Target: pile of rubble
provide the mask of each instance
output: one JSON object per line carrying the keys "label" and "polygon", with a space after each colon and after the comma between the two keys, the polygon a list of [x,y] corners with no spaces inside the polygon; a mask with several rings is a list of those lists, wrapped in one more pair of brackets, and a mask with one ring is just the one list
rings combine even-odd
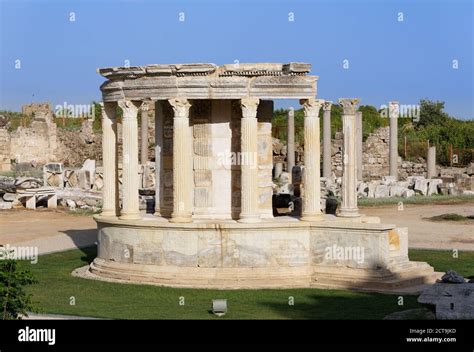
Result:
{"label": "pile of rubble", "polygon": [[[104,185],[103,178],[103,167],[96,166],[95,160],[87,159],[80,168],[65,167],[62,163],[51,163],[44,165],[43,170],[44,185],[54,187],[57,191],[60,204],[68,207],[72,209],[81,208],[90,208],[94,209],[101,207],[102,199],[101,191]],[[140,208],[143,210],[152,208],[151,201],[154,195],[155,179],[155,162],[148,162],[143,165],[139,165],[140,193]],[[119,162],[118,169],[119,192],[121,192],[122,176],[122,166]]]}
{"label": "pile of rubble", "polygon": [[[398,197],[410,198],[416,195],[423,196],[431,196],[440,194],[445,195],[474,195],[474,176],[470,176],[466,174],[460,174],[453,178],[439,178],[427,179],[423,176],[409,176],[403,181],[398,181],[392,176],[384,176],[379,180],[375,180],[364,182],[359,181],[357,187],[357,193],[359,198],[375,198]],[[275,180],[274,189],[274,193],[281,194],[293,194],[300,197],[304,191],[303,176],[304,170],[304,166],[294,166],[291,179],[291,182],[289,174],[284,172]],[[340,198],[341,192],[342,178],[337,176],[333,173],[329,178],[321,177],[321,192],[322,198],[326,198],[329,194]]]}

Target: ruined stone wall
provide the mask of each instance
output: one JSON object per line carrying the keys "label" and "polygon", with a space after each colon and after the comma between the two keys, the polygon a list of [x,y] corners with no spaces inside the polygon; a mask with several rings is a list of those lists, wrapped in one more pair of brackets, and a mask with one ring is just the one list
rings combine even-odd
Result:
{"label": "ruined stone wall", "polygon": [[382,127],[371,133],[363,144],[363,178],[368,180],[373,179],[378,179],[389,174],[389,127]]}
{"label": "ruined stone wall", "polygon": [[48,122],[34,120],[29,127],[19,127],[10,134],[10,159],[14,160],[18,163],[29,162],[33,162],[39,164],[44,164],[51,161],[56,161],[57,141],[57,128],[56,124]]}
{"label": "ruined stone wall", "polygon": [[0,127],[0,171],[10,171],[11,165],[10,154],[10,135],[6,127],[7,126],[3,127]]}

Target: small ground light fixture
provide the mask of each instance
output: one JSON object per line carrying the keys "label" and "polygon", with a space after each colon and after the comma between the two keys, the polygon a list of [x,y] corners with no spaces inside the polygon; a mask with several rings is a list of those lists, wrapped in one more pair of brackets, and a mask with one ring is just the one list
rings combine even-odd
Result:
{"label": "small ground light fixture", "polygon": [[212,310],[213,314],[219,317],[224,316],[227,312],[227,300],[225,299],[213,299],[212,302]]}

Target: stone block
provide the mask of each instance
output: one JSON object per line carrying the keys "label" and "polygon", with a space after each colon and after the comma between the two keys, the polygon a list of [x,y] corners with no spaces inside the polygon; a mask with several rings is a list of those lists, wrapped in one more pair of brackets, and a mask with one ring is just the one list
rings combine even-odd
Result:
{"label": "stone block", "polygon": [[443,183],[444,182],[440,179],[432,179],[430,180],[429,181],[427,195],[429,196],[438,194],[439,185]]}
{"label": "stone block", "polygon": [[394,184],[388,187],[390,187],[390,197],[401,197],[403,193],[406,189],[406,188],[396,184]]}
{"label": "stone block", "polygon": [[428,189],[428,185],[429,181],[423,178],[419,178],[415,180],[414,189],[415,192],[422,195],[427,195]]}
{"label": "stone block", "polygon": [[415,191],[408,189],[407,189],[403,191],[402,196],[402,197],[407,198],[409,198],[415,195]]}
{"label": "stone block", "polygon": [[374,196],[376,198],[382,198],[389,197],[390,195],[390,190],[389,186],[380,184],[376,186]]}

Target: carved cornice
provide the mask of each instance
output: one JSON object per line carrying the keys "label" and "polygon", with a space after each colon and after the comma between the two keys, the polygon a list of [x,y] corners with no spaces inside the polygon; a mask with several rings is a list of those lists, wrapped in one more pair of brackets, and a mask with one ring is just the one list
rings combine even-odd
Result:
{"label": "carved cornice", "polygon": [[168,100],[173,109],[175,119],[176,118],[188,118],[189,116],[189,110],[191,107],[191,105],[187,99],[181,98],[173,98]]}
{"label": "carved cornice", "polygon": [[360,99],[356,98],[341,98],[339,99],[339,103],[343,108],[343,114],[346,115],[355,115],[357,108],[358,103],[359,105]]}
{"label": "carved cornice", "polygon": [[258,106],[260,100],[258,98],[252,97],[246,97],[241,99],[242,117],[247,118],[254,118],[257,116],[257,112]]}
{"label": "carved cornice", "polygon": [[210,63],[171,64],[155,64],[143,66],[113,67],[100,68],[96,71],[104,77],[111,80],[129,78],[137,78],[147,76],[175,76],[179,77],[206,76],[212,75],[219,76],[280,76],[285,75],[294,76],[305,75],[311,71],[311,65],[307,63],[291,62],[286,64],[278,63],[244,63],[228,64],[220,66]]}

